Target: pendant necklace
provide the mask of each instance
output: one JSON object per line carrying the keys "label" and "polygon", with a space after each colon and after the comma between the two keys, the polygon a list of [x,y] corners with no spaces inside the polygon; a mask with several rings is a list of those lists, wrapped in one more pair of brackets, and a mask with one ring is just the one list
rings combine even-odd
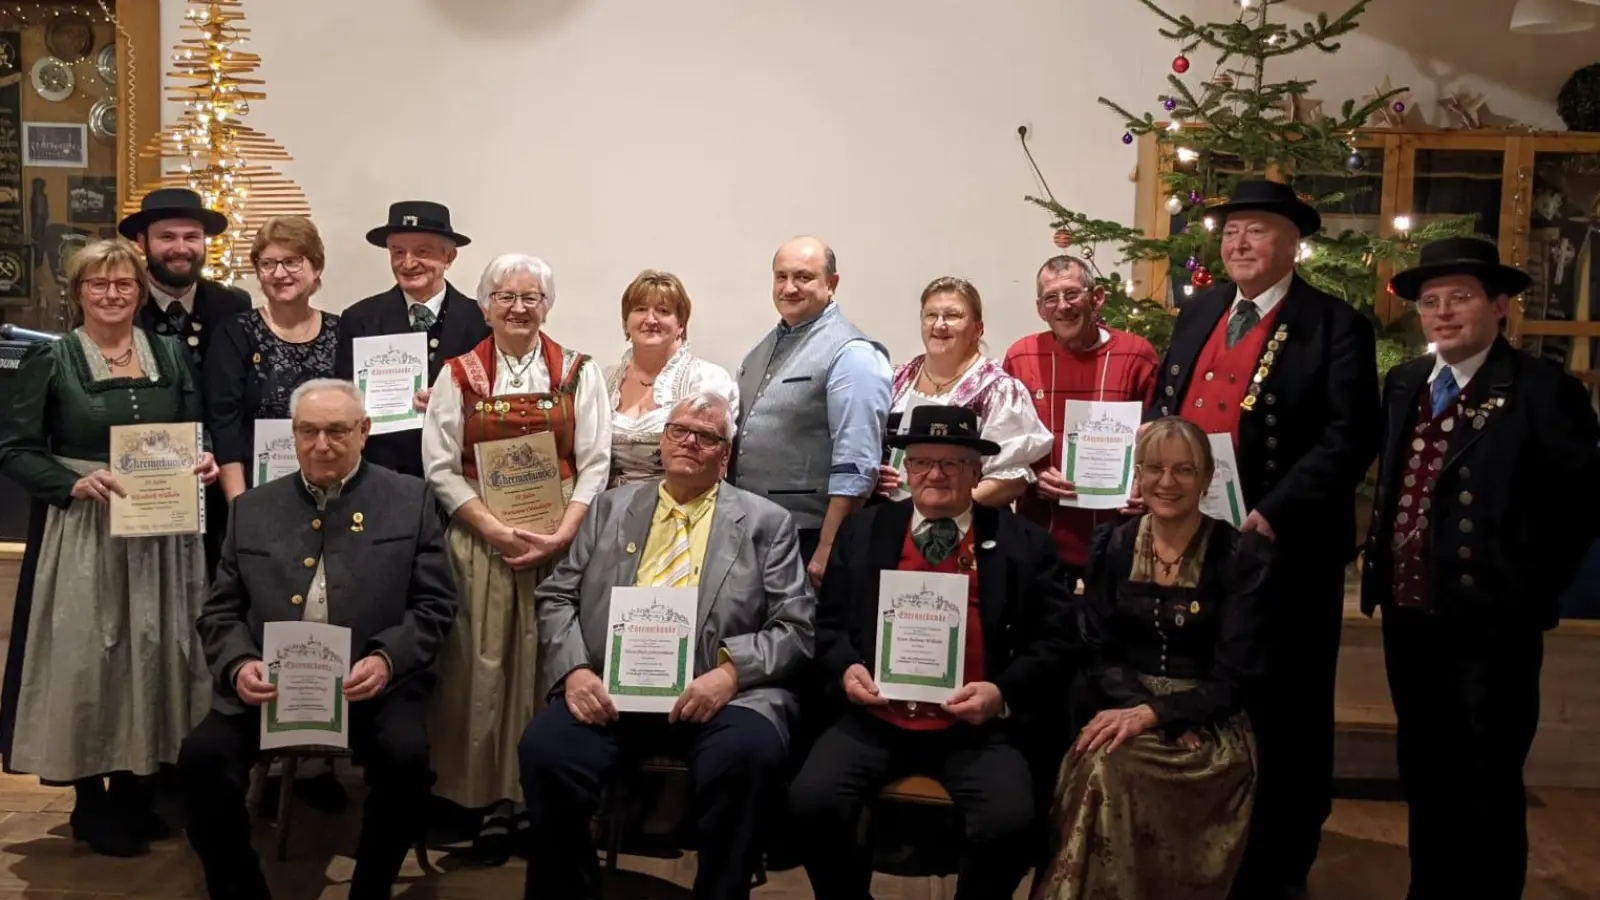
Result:
{"label": "pendant necklace", "polygon": [[114,357],[104,356],[102,353],[102,358],[109,367],[116,368],[124,367],[131,363],[134,352],[134,348],[131,346],[124,352]]}
{"label": "pendant necklace", "polygon": [[530,358],[519,370],[503,350],[499,350],[500,355],[511,375],[510,383],[513,388],[521,388],[524,383],[523,375],[529,370],[537,357]]}

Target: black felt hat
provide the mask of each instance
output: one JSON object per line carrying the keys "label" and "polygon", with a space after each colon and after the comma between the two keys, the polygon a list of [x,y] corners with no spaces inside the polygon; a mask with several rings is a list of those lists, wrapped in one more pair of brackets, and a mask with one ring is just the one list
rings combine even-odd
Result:
{"label": "black felt hat", "polygon": [[428,201],[401,201],[390,204],[387,224],[373,229],[366,234],[369,244],[384,248],[388,235],[404,233],[429,233],[449,238],[457,247],[470,244],[470,239],[454,230],[451,225],[449,209],[444,205]]}
{"label": "black felt hat", "polygon": [[1301,237],[1306,237],[1321,229],[1321,218],[1319,212],[1309,204],[1301,200],[1297,193],[1289,185],[1269,180],[1259,179],[1239,181],[1227,202],[1208,208],[1207,212],[1219,218],[1219,224],[1234,212],[1259,211],[1274,213],[1287,218],[1296,225]]}
{"label": "black felt hat", "polygon": [[1389,284],[1395,294],[1406,300],[1416,301],[1425,282],[1434,278],[1451,275],[1470,275],[1482,282],[1487,294],[1492,298],[1502,295],[1515,296],[1526,290],[1533,280],[1527,273],[1501,263],[1496,245],[1484,239],[1469,237],[1455,237],[1433,241],[1422,248],[1418,265],[1394,275]]}
{"label": "black felt hat", "polygon": [[160,188],[150,192],[142,199],[140,209],[119,221],[118,231],[125,239],[135,240],[154,222],[171,219],[190,219],[199,222],[207,236],[219,235],[228,229],[228,219],[221,214],[205,207],[201,197],[197,192],[183,188]]}
{"label": "black felt hat", "polygon": [[941,444],[969,447],[986,456],[999,454],[1001,447],[996,443],[981,437],[978,417],[974,411],[962,406],[923,405],[911,409],[908,430],[904,433],[894,432],[888,435],[887,442],[891,447],[905,448],[912,445]]}

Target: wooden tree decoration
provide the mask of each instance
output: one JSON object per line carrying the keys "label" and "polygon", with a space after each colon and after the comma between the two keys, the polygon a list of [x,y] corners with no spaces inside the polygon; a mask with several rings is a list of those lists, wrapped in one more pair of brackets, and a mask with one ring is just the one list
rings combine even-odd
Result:
{"label": "wooden tree decoration", "polygon": [[263,80],[246,76],[259,68],[260,56],[238,49],[248,41],[249,29],[239,26],[244,19],[242,0],[191,0],[181,30],[186,34],[174,49],[168,98],[185,104],[181,119],[154,136],[139,156],[163,160],[162,177],[125,201],[125,211],[136,210],[139,196],[156,187],[185,187],[200,193],[206,206],[228,217],[230,225],[226,233],[209,239],[205,277],[227,283],[252,274],[248,256],[256,231],[265,220],[276,215],[310,215],[309,205],[301,188],[272,165],[293,159],[279,143],[242,123],[252,102],[264,99]]}

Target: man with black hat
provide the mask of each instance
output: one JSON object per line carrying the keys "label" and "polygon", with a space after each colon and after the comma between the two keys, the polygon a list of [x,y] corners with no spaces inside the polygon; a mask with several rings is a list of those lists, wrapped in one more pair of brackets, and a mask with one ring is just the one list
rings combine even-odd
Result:
{"label": "man with black hat", "polygon": [[[816,660],[851,705],[816,743],[790,790],[789,807],[798,822],[806,868],[817,899],[868,897],[872,867],[856,847],[856,823],[862,804],[890,780],[910,773],[936,777],[960,809],[966,837],[958,862],[960,897],[1010,897],[1033,859],[1034,777],[1053,778],[1054,772],[1031,773],[1024,749],[1032,721],[1069,682],[1077,643],[1061,561],[1049,532],[1007,510],[972,503],[972,491],[982,477],[982,458],[999,452],[999,446],[980,437],[976,413],[962,406],[920,406],[911,411],[909,433],[889,435],[890,445],[905,447],[910,499],[869,507],[846,518],[839,529],[821,586],[817,614]],[[879,695],[876,647],[880,618],[880,575],[884,570],[957,574],[967,577],[965,659],[960,686],[944,703],[890,702]]]}
{"label": "man with black hat", "polygon": [[[1543,632],[1558,623],[1557,597],[1569,585],[1598,529],[1592,510],[1600,499],[1600,425],[1583,384],[1557,366],[1513,348],[1499,333],[1510,301],[1532,282],[1528,275],[1501,263],[1494,244],[1477,238],[1450,238],[1423,247],[1420,264],[1393,277],[1393,293],[1414,303],[1433,353],[1396,366],[1387,377],[1383,395],[1385,419],[1376,501],[1364,559],[1361,606],[1368,613],[1381,606],[1387,671],[1398,722],[1398,763],[1409,808],[1410,900],[1465,897],[1493,899],[1522,897],[1528,847],[1522,770],[1538,724]],[[1561,495],[1557,506],[1577,513],[1552,515],[1551,492]]]}
{"label": "man with black hat", "polygon": [[1229,201],[1207,211],[1221,229],[1221,257],[1230,280],[1191,297],[1178,315],[1148,416],[1182,415],[1210,434],[1230,434],[1237,457],[1239,482],[1248,512],[1241,530],[1260,532],[1274,541],[1274,562],[1267,593],[1266,656],[1268,678],[1249,712],[1259,745],[1259,780],[1250,838],[1233,894],[1238,899],[1300,896],[1317,851],[1322,825],[1331,810],[1335,670],[1342,624],[1345,568],[1356,551],[1354,495],[1376,452],[1380,425],[1374,329],[1352,306],[1311,286],[1293,271],[1300,241],[1320,229],[1320,215],[1287,185],[1267,180],[1241,180]]}
{"label": "man with black hat", "polygon": [[[456,258],[457,248],[470,244],[470,239],[452,229],[448,207],[428,201],[402,201],[391,204],[387,223],[368,232],[367,242],[388,251],[396,285],[385,292],[364,299],[348,307],[341,316],[341,339],[334,366],[339,378],[353,379],[353,339],[421,330],[428,335],[428,385],[432,384],[446,360],[470,351],[491,333],[477,302],[446,281],[446,273]],[[422,466],[420,429],[371,436],[365,458],[375,463],[406,474],[426,477]],[[418,409],[426,409],[428,389],[424,388],[415,399]]]}

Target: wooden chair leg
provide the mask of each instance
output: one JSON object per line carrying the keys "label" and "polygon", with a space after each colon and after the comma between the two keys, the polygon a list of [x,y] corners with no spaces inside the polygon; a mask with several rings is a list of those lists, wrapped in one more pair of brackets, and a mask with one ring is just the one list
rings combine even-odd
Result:
{"label": "wooden chair leg", "polygon": [[276,855],[279,862],[286,861],[292,819],[293,803],[293,787],[299,760],[293,756],[285,756],[283,760],[277,815]]}
{"label": "wooden chair leg", "polygon": [[264,791],[270,763],[264,759],[252,767],[246,794],[246,808],[250,815],[254,816],[259,809],[262,796]]}

